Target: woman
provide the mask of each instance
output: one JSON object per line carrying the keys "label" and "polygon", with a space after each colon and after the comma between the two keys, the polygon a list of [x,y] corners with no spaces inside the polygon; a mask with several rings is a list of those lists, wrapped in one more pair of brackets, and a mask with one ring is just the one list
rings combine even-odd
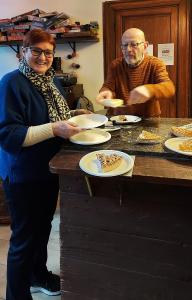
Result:
{"label": "woman", "polygon": [[[0,85],[0,99],[1,103],[0,110],[0,172],[3,182],[12,222],[11,226],[12,232],[7,262],[7,283],[6,300],[32,300],[31,291],[41,291],[49,295],[60,295],[60,277],[48,271],[46,266],[47,258],[47,246],[51,229],[51,223],[56,207],[58,192],[58,177],[49,172],[49,161],[58,151],[63,141],[74,134],[78,133],[81,129],[66,121],[72,116],[69,108],[59,89],[58,83],[54,77],[54,71],[51,66],[53,61],[55,46],[55,40],[50,34],[40,29],[34,29],[26,34],[23,43],[23,57],[19,65],[19,69],[5,75],[2,79]],[[75,114],[88,112],[84,110],[75,111]]]}

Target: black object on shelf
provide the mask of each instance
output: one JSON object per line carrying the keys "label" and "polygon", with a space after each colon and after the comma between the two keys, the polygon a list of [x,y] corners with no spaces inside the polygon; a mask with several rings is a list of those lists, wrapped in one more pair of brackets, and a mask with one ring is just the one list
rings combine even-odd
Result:
{"label": "black object on shelf", "polygon": [[52,66],[56,72],[61,72],[62,71],[61,68],[61,57],[54,57],[53,61]]}
{"label": "black object on shelf", "polygon": [[70,73],[64,73],[62,74],[56,75],[58,80],[59,80],[61,86],[63,87],[67,87],[73,85],[75,85],[77,82],[77,77],[74,75]]}

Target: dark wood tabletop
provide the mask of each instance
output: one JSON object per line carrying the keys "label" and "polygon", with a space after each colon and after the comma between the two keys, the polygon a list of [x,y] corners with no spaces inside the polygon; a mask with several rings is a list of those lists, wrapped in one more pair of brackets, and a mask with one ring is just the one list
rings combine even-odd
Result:
{"label": "dark wood tabletop", "polygon": [[[170,132],[171,126],[177,126],[191,123],[192,119],[177,119],[164,118],[160,119],[151,119],[145,120],[137,124],[126,126],[117,132],[112,133],[112,137],[110,141],[100,145],[87,146],[74,144],[68,141],[64,143],[61,150],[50,162],[50,168],[51,172],[59,174],[68,174],[79,173],[80,176],[86,174],[80,169],[79,164],[80,159],[86,154],[92,151],[102,149],[110,149],[123,151],[131,155],[136,155],[135,159],[132,180],[142,180],[150,182],[171,183],[185,185],[191,185],[192,175],[192,157],[178,154],[165,148],[164,142],[154,145],[146,145],[136,144],[135,140],[140,132],[144,129],[151,129],[155,130],[166,139],[173,137]],[[130,130],[133,138],[129,142]]]}

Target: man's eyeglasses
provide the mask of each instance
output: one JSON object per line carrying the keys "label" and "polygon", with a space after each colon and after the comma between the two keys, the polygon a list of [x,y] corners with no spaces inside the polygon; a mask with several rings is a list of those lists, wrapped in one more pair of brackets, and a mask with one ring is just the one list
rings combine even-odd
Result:
{"label": "man's eyeglasses", "polygon": [[122,44],[121,47],[123,49],[127,49],[129,47],[136,49],[139,45],[145,43],[143,42],[128,42],[130,43]]}
{"label": "man's eyeglasses", "polygon": [[55,52],[54,50],[43,50],[39,48],[35,47],[31,47],[33,46],[29,47],[25,47],[30,49],[32,55],[36,57],[39,57],[43,52],[45,56],[47,58],[52,58],[54,56]]}

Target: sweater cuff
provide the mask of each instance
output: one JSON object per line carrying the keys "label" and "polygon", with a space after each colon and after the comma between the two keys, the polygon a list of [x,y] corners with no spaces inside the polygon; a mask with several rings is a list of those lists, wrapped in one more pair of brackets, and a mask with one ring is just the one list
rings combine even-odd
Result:
{"label": "sweater cuff", "polygon": [[42,125],[34,126],[29,127],[24,141],[23,143],[23,147],[26,147],[31,146],[38,143],[48,139],[51,138],[55,137],[54,136],[52,128],[52,124],[51,123],[47,123]]}
{"label": "sweater cuff", "polygon": [[170,80],[162,82],[161,82],[157,84],[148,84],[144,85],[149,91],[151,95],[151,98],[154,97],[157,99],[164,98],[171,98],[175,93],[175,88],[172,81]]}

